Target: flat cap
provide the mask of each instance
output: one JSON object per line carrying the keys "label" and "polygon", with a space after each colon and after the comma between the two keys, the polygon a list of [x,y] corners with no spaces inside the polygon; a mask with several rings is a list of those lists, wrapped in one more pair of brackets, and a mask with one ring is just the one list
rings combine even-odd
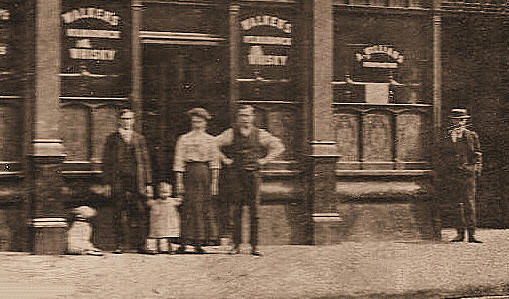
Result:
{"label": "flat cap", "polygon": [[209,120],[211,119],[211,115],[208,112],[208,111],[203,108],[197,108],[199,107],[191,109],[187,113],[187,115],[192,116],[198,116],[203,118],[207,120]]}
{"label": "flat cap", "polygon": [[449,118],[454,119],[463,119],[470,118],[470,117],[467,112],[467,109],[461,108],[453,108],[450,113]]}

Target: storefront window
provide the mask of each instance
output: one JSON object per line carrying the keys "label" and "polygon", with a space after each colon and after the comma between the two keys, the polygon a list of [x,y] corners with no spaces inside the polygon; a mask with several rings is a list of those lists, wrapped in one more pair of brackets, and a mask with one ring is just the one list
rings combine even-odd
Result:
{"label": "storefront window", "polygon": [[129,15],[128,6],[122,3],[105,3],[100,6],[95,5],[95,1],[64,1],[62,5],[61,19],[62,31],[61,95],[67,97],[124,97],[128,96],[129,85],[124,83],[129,81],[130,67],[129,58]]}
{"label": "storefront window", "polygon": [[286,150],[278,159],[290,161],[295,159],[295,154],[298,147],[297,143],[299,131],[296,127],[299,123],[301,95],[300,82],[302,76],[299,71],[300,63],[295,63],[300,59],[298,50],[299,42],[299,26],[295,22],[295,9],[244,7],[240,10],[238,30],[240,34],[239,65],[239,77],[237,81],[239,85],[239,102],[254,105],[256,109],[257,125],[269,131],[283,141]]}
{"label": "storefront window", "polygon": [[424,93],[424,88],[427,83],[428,48],[426,31],[420,18],[402,16],[382,18],[378,16],[348,14],[337,18],[335,39],[334,97],[336,102],[374,103],[379,104],[402,103],[410,104],[425,103],[429,102]]}
{"label": "storefront window", "polygon": [[86,162],[98,163],[101,159],[105,139],[116,126],[116,109],[128,105],[128,97],[131,89],[130,16],[129,5],[120,1],[101,2],[90,0],[83,1],[65,0],[62,4],[60,15],[61,27],[61,54],[60,75],[61,83],[60,98],[62,106],[62,135],[63,143],[67,151],[67,165],[77,162],[70,169],[83,170],[90,166]]}
{"label": "storefront window", "polygon": [[4,2],[0,2],[0,160],[9,162],[2,162],[1,167],[3,171],[10,171],[19,166],[17,161],[21,160],[21,153],[23,130],[19,125],[22,120],[22,101],[23,101],[21,84],[22,80],[22,64],[24,56],[20,55],[24,46],[23,25],[23,17],[15,3]]}
{"label": "storefront window", "polygon": [[429,57],[431,50],[430,34],[424,18],[403,15],[385,16],[362,13],[349,13],[337,11],[335,19],[334,78],[332,84],[335,116],[336,136],[340,158],[338,165],[339,170],[373,170],[382,169],[386,170],[423,169],[429,168],[428,146],[431,129],[431,87]]}

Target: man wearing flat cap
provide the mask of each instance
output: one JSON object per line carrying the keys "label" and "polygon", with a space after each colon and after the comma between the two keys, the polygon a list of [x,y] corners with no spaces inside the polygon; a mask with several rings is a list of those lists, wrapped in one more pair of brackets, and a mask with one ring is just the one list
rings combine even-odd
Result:
{"label": "man wearing flat cap", "polygon": [[260,167],[274,159],[284,151],[284,146],[279,138],[275,137],[265,130],[254,127],[254,110],[252,106],[246,105],[241,105],[237,112],[237,123],[231,128],[226,130],[216,138],[218,146],[223,150],[229,154],[229,157],[222,155],[222,161],[227,165],[233,173],[232,176],[235,180],[231,186],[233,197],[234,246],[231,253],[236,254],[240,253],[241,234],[241,218],[243,205],[248,205],[250,211],[251,229],[250,234],[251,254],[257,256],[261,255],[257,248],[258,238],[258,225],[257,206],[259,199],[259,192],[260,178],[259,173]]}
{"label": "man wearing flat cap", "polygon": [[443,195],[449,198],[454,208],[455,216],[455,223],[457,231],[457,235],[451,242],[462,242],[465,238],[465,228],[468,235],[468,242],[473,243],[482,243],[475,236],[476,217],[475,212],[476,175],[478,175],[482,167],[482,155],[478,135],[473,131],[467,128],[467,121],[470,117],[465,108],[455,108],[451,110],[449,117],[451,124],[442,140],[439,162],[439,166],[440,178],[444,183],[441,190]]}

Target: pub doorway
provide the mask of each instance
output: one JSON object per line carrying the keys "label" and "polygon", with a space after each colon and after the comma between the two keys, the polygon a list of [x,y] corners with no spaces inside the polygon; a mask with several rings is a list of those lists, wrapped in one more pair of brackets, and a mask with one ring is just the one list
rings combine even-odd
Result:
{"label": "pub doorway", "polygon": [[230,125],[230,116],[228,84],[228,68],[222,47],[157,45],[146,45],[143,51],[143,83],[142,87],[143,103],[143,133],[146,137],[151,158],[155,184],[166,179],[174,186],[173,164],[175,144],[179,135],[186,133],[190,128],[190,122],[185,112],[194,107],[202,107],[208,110],[213,118],[208,122],[208,134],[217,135]]}

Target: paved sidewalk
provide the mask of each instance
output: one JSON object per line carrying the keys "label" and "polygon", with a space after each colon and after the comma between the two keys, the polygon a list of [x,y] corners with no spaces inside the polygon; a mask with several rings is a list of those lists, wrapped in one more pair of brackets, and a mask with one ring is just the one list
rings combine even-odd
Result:
{"label": "paved sidewalk", "polygon": [[[250,257],[248,247],[242,255],[234,256],[227,255],[218,248],[207,248],[210,254],[160,255],[155,256],[134,254],[115,255],[107,253],[103,257],[81,256],[36,256],[19,253],[0,253],[0,298],[329,298],[437,298],[462,295],[504,294],[509,292],[509,230],[479,230],[478,237],[484,244],[413,242],[381,242],[345,243],[333,246],[262,246],[263,257]],[[443,232],[445,241],[455,236],[451,229]]]}

